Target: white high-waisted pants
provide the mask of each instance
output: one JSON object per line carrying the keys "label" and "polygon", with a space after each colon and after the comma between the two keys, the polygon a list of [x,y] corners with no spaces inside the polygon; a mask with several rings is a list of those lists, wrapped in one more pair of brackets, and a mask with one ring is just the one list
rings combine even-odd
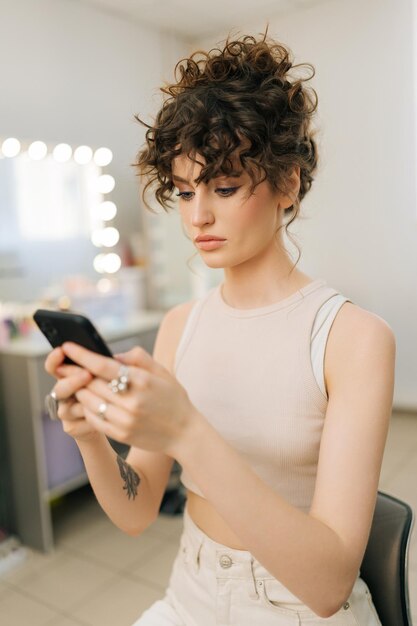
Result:
{"label": "white high-waisted pants", "polygon": [[341,609],[329,618],[320,618],[277,580],[247,551],[233,549],[212,540],[195,524],[185,508],[183,531],[165,597],[152,604],[132,626],[325,626],[382,626],[373,603],[369,589],[363,579],[358,577],[350,596]]}

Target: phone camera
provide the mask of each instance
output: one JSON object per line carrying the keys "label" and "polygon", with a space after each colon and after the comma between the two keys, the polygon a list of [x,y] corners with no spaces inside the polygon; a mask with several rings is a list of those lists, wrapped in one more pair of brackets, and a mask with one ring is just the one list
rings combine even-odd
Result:
{"label": "phone camera", "polygon": [[56,329],[51,325],[48,323],[43,322],[45,323],[42,323],[41,328],[49,340],[53,340],[57,338],[58,337],[58,333]]}

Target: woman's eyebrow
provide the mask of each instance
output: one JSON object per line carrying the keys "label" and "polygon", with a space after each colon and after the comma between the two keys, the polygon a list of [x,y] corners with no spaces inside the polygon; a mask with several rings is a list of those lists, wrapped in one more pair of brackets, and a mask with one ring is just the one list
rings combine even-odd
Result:
{"label": "woman's eyebrow", "polygon": [[[242,171],[238,173],[224,174],[220,174],[213,178],[238,178],[242,175]],[[181,177],[174,174],[173,173],[172,178],[174,180],[178,180],[176,181],[189,184],[191,183],[187,180]]]}
{"label": "woman's eyebrow", "polygon": [[176,175],[172,175],[172,179],[181,182],[189,184],[189,181],[183,178]]}

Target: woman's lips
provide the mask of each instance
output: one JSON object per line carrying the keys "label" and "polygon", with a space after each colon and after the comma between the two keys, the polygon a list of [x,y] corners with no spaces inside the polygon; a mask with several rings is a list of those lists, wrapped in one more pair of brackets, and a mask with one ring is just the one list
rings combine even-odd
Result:
{"label": "woman's lips", "polygon": [[226,243],[226,240],[208,240],[204,241],[197,241],[196,243],[199,248],[205,250],[212,250],[216,249],[220,247]]}

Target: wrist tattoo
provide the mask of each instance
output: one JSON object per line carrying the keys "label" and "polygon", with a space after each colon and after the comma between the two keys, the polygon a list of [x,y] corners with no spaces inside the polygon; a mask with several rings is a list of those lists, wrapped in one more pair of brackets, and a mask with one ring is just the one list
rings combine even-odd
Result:
{"label": "wrist tattoo", "polygon": [[134,499],[137,494],[137,488],[139,485],[141,480],[139,476],[127,462],[118,455],[117,456],[117,460],[121,477],[125,483],[123,487],[126,491],[128,498],[129,499],[133,498]]}

